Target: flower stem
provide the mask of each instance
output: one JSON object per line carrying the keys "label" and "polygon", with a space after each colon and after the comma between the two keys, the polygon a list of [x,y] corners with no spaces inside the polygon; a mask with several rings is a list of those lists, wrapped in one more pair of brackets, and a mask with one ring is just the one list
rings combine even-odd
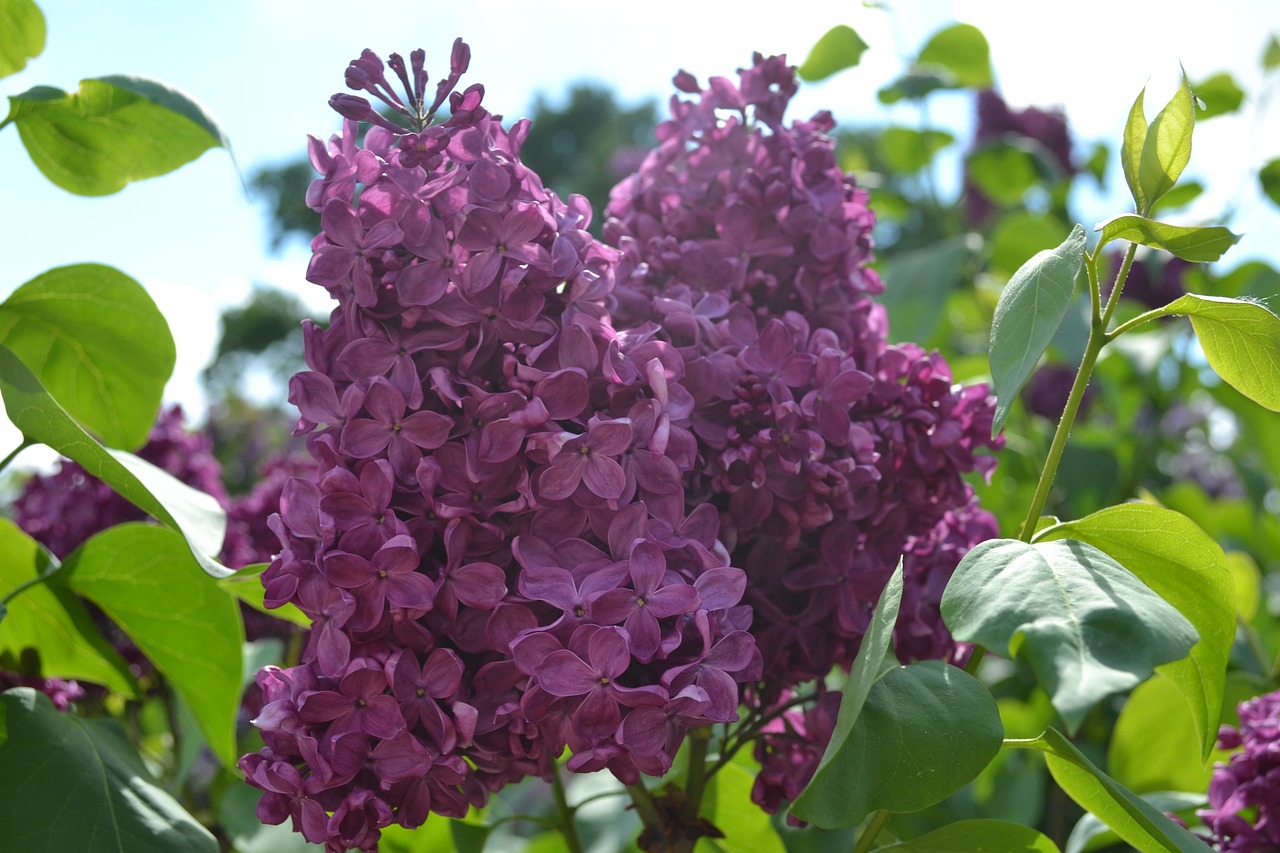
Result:
{"label": "flower stem", "polygon": [[558,827],[565,840],[567,850],[571,853],[582,853],[583,849],[576,830],[575,819],[575,809],[569,805],[558,765],[552,762],[552,788],[559,820]]}
{"label": "flower stem", "polygon": [[626,789],[632,800],[637,814],[646,828],[661,833],[662,827],[662,821],[651,794],[644,785],[643,780],[631,785],[627,785]]}
{"label": "flower stem", "polygon": [[853,849],[852,853],[866,853],[871,850],[875,839],[889,818],[889,813],[885,810],[877,810],[871,817]]}
{"label": "flower stem", "polygon": [[707,779],[707,755],[710,738],[710,729],[704,726],[690,730],[688,734],[689,746],[685,791],[686,797],[683,807],[683,818],[693,822],[698,817]]}
{"label": "flower stem", "polygon": [[0,460],[0,471],[6,469],[16,456],[28,447],[32,446],[35,442],[24,436],[22,443],[10,453],[2,460]]}

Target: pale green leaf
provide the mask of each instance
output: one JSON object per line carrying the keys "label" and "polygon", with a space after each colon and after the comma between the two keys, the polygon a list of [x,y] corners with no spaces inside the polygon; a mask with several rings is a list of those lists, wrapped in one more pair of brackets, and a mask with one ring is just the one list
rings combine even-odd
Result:
{"label": "pale green leaf", "polygon": [[1240,236],[1221,226],[1205,227],[1176,226],[1154,221],[1140,216],[1130,214],[1115,217],[1095,227],[1101,234],[1099,248],[1113,240],[1120,239],[1167,251],[1184,260],[1197,263],[1217,261],[1226,250],[1239,241]]}
{"label": "pale green leaf", "polygon": [[23,69],[29,60],[39,55],[45,47],[46,33],[45,19],[35,0],[0,0],[0,77],[11,75]]}
{"label": "pale green leaf", "polygon": [[1031,828],[999,820],[977,819],[959,821],[940,828],[912,840],[877,848],[877,850],[898,853],[1058,853],[1058,848],[1050,838]]}
{"label": "pale green leaf", "polygon": [[797,70],[798,75],[804,80],[811,82],[822,80],[840,71],[857,65],[868,46],[856,31],[846,25],[837,25],[824,34],[814,46],[805,61]]}
{"label": "pale green leaf", "polygon": [[146,442],[175,362],[176,350],[167,322],[143,287],[120,271],[98,264],[79,264],[52,269],[21,286],[0,304],[0,341],[20,358],[68,413],[108,445],[132,450]]}
{"label": "pale green leaf", "polygon": [[1151,205],[1172,188],[1190,159],[1195,118],[1195,104],[1185,75],[1178,89],[1149,126],[1138,166],[1138,178],[1146,206],[1139,208],[1139,213],[1148,214]]}
{"label": "pale green leaf", "polygon": [[961,87],[979,89],[990,88],[993,84],[989,46],[985,36],[977,27],[963,23],[951,25],[933,35],[920,52],[918,61],[921,66],[939,66],[945,69],[952,84]]}
{"label": "pale green leaf", "polygon": [[1280,411],[1280,318],[1261,303],[1233,299],[1191,294],[1186,294],[1160,310],[1164,315],[1188,315],[1209,364],[1225,382],[1258,404],[1273,411]]}

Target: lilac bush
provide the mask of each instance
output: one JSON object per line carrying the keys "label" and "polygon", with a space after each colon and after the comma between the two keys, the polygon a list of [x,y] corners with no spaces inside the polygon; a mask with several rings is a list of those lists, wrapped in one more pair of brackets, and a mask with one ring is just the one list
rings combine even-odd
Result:
{"label": "lilac bush", "polygon": [[[373,849],[383,826],[418,827],[431,812],[458,817],[507,784],[531,775],[551,780],[554,760],[568,748],[570,772],[607,769],[627,785],[666,772],[689,731],[738,720],[740,705],[760,725],[799,686],[851,661],[880,590],[903,552],[909,581],[896,641],[903,659],[961,655],[940,623],[937,606],[950,571],[970,545],[996,532],[961,475],[991,470],[991,403],[985,386],[955,386],[943,358],[910,345],[889,346],[872,260],[867,195],[836,167],[828,113],[786,127],[781,119],[796,82],[783,57],[757,58],[738,85],[717,77],[705,92],[685,73],[675,83],[696,100],[675,99],[656,148],[614,192],[603,244],[587,233],[591,209],[583,197],[559,198],[519,161],[528,121],[506,127],[484,107],[482,86],[456,90],[470,53],[460,40],[429,104],[423,52],[382,61],[367,50],[347,70],[347,85],[374,98],[337,94],[330,103],[346,120],[341,134],[310,149],[318,173],[306,197],[323,218],[307,277],[337,300],[328,328],[305,326],[307,368],[289,386],[319,475],[287,481],[273,525],[282,549],[263,576],[268,604],[296,603],[315,623],[299,666],[258,673],[266,705],[256,722],[267,746],[239,763],[251,783],[265,792],[258,813],[332,849]],[[822,750],[831,727],[813,726],[804,746],[763,750],[766,765],[794,749]],[[757,798],[774,808],[793,791]],[[447,99],[449,119],[431,123]],[[358,121],[373,125],[358,144]]]}

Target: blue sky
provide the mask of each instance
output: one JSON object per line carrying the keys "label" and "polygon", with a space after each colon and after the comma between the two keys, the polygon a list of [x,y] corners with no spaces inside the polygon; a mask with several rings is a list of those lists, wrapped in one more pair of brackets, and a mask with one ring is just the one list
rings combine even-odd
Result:
{"label": "blue sky", "polygon": [[[1137,90],[1148,84],[1151,111],[1170,96],[1181,61],[1194,79],[1229,69],[1251,94],[1260,90],[1258,61],[1269,33],[1280,33],[1280,2],[1256,1],[1049,4],[987,0],[924,0],[890,3],[888,12],[852,2],[789,1],[783,4],[668,2],[624,3],[512,2],[355,4],[330,0],[226,0],[217,4],[148,0],[40,0],[49,25],[46,51],[19,74],[0,81],[0,94],[15,94],[40,83],[74,90],[80,78],[131,72],[164,80],[201,100],[223,124],[242,172],[302,154],[308,132],[327,137],[337,126],[326,99],[341,89],[344,66],[366,46],[384,54],[424,47],[433,80],[447,67],[448,47],[458,34],[472,45],[473,63],[465,82],[484,82],[488,107],[512,119],[527,112],[539,91],[554,99],[578,79],[609,83],[628,101],[669,96],[671,74],[683,66],[703,79],[749,63],[751,52],[784,53],[798,63],[821,34],[838,22],[853,25],[871,46],[858,69],[801,91],[793,118],[827,107],[846,124],[893,121],[916,126],[921,117],[907,106],[888,114],[873,96],[932,31],[951,19],[974,23],[989,36],[999,87],[1013,105],[1064,105],[1078,140],[1116,140]],[[0,184],[7,201],[0,213],[0,245],[5,257],[0,296],[52,266],[83,261],[111,263],[146,284],[168,317],[179,345],[179,366],[167,395],[197,414],[204,408],[197,377],[216,341],[218,309],[242,300],[256,281],[284,288],[323,308],[325,293],[303,279],[308,252],[301,245],[275,256],[269,250],[263,213],[247,196],[227,153],[215,150],[177,172],[98,200],[73,197],[43,180],[10,130],[0,133]],[[1280,154],[1280,102],[1275,98],[1263,118],[1216,118],[1199,129],[1189,175],[1201,175],[1215,192],[1184,221],[1238,202],[1237,230],[1246,231],[1230,265],[1255,256],[1280,259],[1280,219],[1248,182],[1246,170]],[[933,122],[954,128],[970,121],[971,99],[943,94],[929,103]],[[1098,219],[1120,212],[1120,197],[1082,201]]]}

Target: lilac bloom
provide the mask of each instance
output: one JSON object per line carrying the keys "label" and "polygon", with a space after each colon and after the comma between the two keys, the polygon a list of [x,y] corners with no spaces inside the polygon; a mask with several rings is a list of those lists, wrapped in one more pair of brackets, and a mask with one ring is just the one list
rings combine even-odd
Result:
{"label": "lilac bloom", "polygon": [[661,637],[659,620],[694,611],[700,602],[697,590],[672,573],[669,580],[664,552],[654,543],[641,541],[632,548],[628,565],[633,589],[617,588],[606,591],[594,602],[593,617],[603,623],[612,624],[622,623],[630,637],[632,653],[641,663],[649,663],[657,651]]}
{"label": "lilac bloom", "polygon": [[530,205],[516,208],[505,216],[483,207],[476,207],[467,212],[465,220],[457,239],[457,244],[474,254],[468,260],[464,276],[465,288],[470,294],[486,288],[498,278],[503,259],[511,257],[515,262],[550,266],[550,257],[546,249],[532,241],[550,226],[537,207]]}
{"label": "lilac bloom", "polygon": [[350,281],[358,304],[369,308],[377,303],[378,295],[373,280],[373,267],[370,258],[380,254],[377,250],[395,246],[403,240],[403,233],[393,219],[382,219],[366,231],[354,209],[346,202],[333,198],[325,204],[322,213],[322,226],[328,243],[315,251],[307,271],[307,279],[324,286],[339,297],[344,286]]}
{"label": "lilac bloom", "polygon": [[447,699],[459,691],[464,668],[462,661],[453,650],[438,648],[431,652],[421,667],[412,651],[401,651],[388,666],[392,688],[407,726],[412,728],[419,720],[441,754],[452,753],[457,743],[457,732],[453,722],[437,700]]}
{"label": "lilac bloom", "polygon": [[842,446],[848,442],[851,423],[849,408],[867,394],[873,383],[873,378],[868,374],[854,368],[835,351],[829,350],[818,355],[814,389],[805,394],[800,404],[800,409],[806,416],[814,419],[820,435],[828,442]]}
{"label": "lilac bloom", "polygon": [[461,347],[467,338],[464,331],[447,328],[439,329],[406,330],[389,324],[380,328],[375,336],[360,338],[352,341],[338,354],[338,360],[353,379],[373,379],[379,377],[388,377],[391,384],[404,394],[409,407],[416,409],[422,407],[422,380],[412,357],[421,352],[447,352]]}
{"label": "lilac bloom", "polygon": [[325,474],[322,484],[325,492],[320,501],[321,509],[332,517],[336,526],[340,530],[339,543],[344,550],[356,553],[366,553],[374,551],[394,536],[407,533],[408,529],[390,507],[394,485],[394,475],[388,461],[376,458],[362,468],[358,479],[345,469],[333,469]]}
{"label": "lilac bloom", "polygon": [[392,738],[406,727],[394,696],[385,694],[387,679],[380,668],[355,668],[342,678],[336,690],[323,690],[308,694],[301,702],[300,715],[303,720],[313,723],[329,722],[328,735],[332,737],[347,732],[361,732],[377,738]]}
{"label": "lilac bloom", "polygon": [[351,621],[352,630],[369,630],[381,621],[387,604],[399,608],[424,611],[431,607],[436,592],[435,585],[427,576],[419,571],[421,559],[412,539],[406,535],[398,535],[389,540],[368,560],[355,554],[338,551],[332,552],[324,559],[324,571],[326,578],[337,587],[348,590],[357,600],[357,614]]}
{"label": "lilac bloom", "polygon": [[808,384],[813,372],[815,359],[810,353],[795,351],[791,330],[782,320],[770,319],[761,331],[756,343],[742,351],[739,358],[743,366],[764,380],[770,395],[775,403],[790,401],[792,397],[791,388],[798,388]]}
{"label": "lilac bloom", "polygon": [[428,411],[417,411],[406,416],[406,402],[402,393],[385,380],[380,379],[373,382],[365,399],[365,408],[371,418],[354,418],[348,421],[341,434],[340,445],[344,453],[359,458],[369,458],[385,451],[398,477],[409,480],[424,450],[433,450],[444,444],[452,427],[452,420],[442,415]]}
{"label": "lilac bloom", "polygon": [[655,686],[630,688],[616,684],[615,680],[626,671],[632,661],[627,634],[622,628],[583,626],[575,635],[588,632],[585,653],[565,649],[551,652],[541,662],[536,671],[537,682],[549,695],[581,699],[571,716],[575,732],[588,739],[595,735],[611,734],[621,722],[620,706],[659,704],[665,700],[665,693]]}
{"label": "lilac bloom", "polygon": [[307,660],[314,660],[321,673],[334,678],[346,667],[350,657],[351,646],[349,638],[343,629],[355,614],[357,606],[356,598],[342,589],[329,588],[321,592],[314,585],[302,588],[297,604],[312,620],[313,624],[303,656]]}
{"label": "lilac bloom", "polygon": [[625,472],[615,458],[630,447],[633,435],[630,422],[625,419],[609,420],[593,419],[586,433],[564,443],[548,468],[543,471],[539,486],[540,495],[551,500],[562,500],[571,496],[581,482],[595,495],[606,500],[619,498],[626,484]]}

